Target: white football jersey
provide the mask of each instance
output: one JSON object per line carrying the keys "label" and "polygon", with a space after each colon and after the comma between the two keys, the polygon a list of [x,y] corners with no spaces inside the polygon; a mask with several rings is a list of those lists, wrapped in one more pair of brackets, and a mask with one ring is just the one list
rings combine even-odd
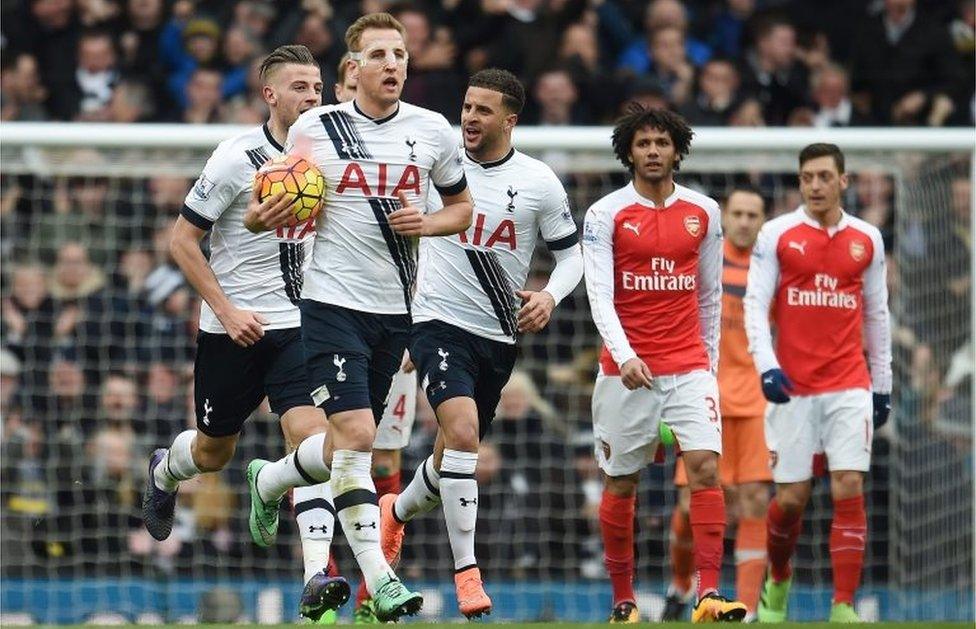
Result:
{"label": "white football jersey", "polygon": [[443,237],[423,238],[420,247],[420,269],[413,311],[413,322],[440,320],[480,336],[501,342],[514,343],[517,330],[517,312],[522,304],[514,292],[523,288],[540,231],[550,250],[566,249],[578,244],[578,234],[564,186],[546,164],[513,149],[504,159],[482,164],[471,159],[462,149],[461,154],[465,173],[474,201],[474,213],[471,227],[461,234]]}
{"label": "white football jersey", "polygon": [[327,178],[326,203],[318,222],[315,245],[302,296],[309,299],[361,311],[383,314],[408,314],[417,271],[415,240],[398,235],[390,227],[386,216],[399,208],[398,193],[402,191],[417,208],[426,208],[430,183],[446,195],[461,193],[467,186],[457,151],[457,139],[443,115],[401,101],[396,112],[379,121],[369,118],[352,102],[315,108],[301,115],[289,131],[288,150],[310,156]]}
{"label": "white football jersey", "polygon": [[[293,227],[279,228],[276,232],[252,233],[244,227],[244,218],[252,193],[253,178],[258,168],[271,158],[282,154],[282,148],[264,125],[223,141],[213,152],[197,181],[187,195],[181,213],[184,218],[199,228],[210,231],[210,265],[219,284],[231,302],[237,307],[262,314],[269,321],[264,329],[279,329],[299,327],[300,316],[297,304],[301,294],[303,275],[309,250],[314,240],[314,222],[306,221]],[[208,303],[201,302],[200,330],[213,333],[226,333]]]}

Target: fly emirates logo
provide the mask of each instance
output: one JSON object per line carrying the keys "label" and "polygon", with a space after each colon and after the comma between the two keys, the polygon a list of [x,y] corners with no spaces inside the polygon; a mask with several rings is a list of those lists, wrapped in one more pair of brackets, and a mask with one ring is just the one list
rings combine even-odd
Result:
{"label": "fly emirates logo", "polygon": [[787,303],[791,306],[816,307],[824,307],[855,310],[859,306],[855,295],[837,291],[838,279],[827,274],[817,273],[814,278],[814,290],[806,290],[790,286],[787,290]]}
{"label": "fly emirates logo", "polygon": [[643,291],[694,291],[696,286],[696,275],[674,274],[676,261],[662,257],[652,257],[650,261],[650,268],[651,274],[647,275],[624,270],[621,275],[623,288],[628,290]]}

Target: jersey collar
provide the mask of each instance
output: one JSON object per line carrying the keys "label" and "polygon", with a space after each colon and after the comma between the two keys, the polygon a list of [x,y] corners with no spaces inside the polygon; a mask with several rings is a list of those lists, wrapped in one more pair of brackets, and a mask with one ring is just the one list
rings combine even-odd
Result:
{"label": "jersey collar", "polygon": [[645,197],[638,192],[632,180],[629,184],[632,193],[638,200],[640,204],[653,209],[663,209],[671,206],[679,199],[680,195],[681,186],[674,182],[674,191],[667,197],[662,205],[658,205],[652,200]]}
{"label": "jersey collar", "polygon": [[262,125],[262,129],[267,140],[276,150],[282,153],[284,152],[284,148],[274,137],[270,131],[267,122]]}
{"label": "jersey collar", "polygon": [[503,157],[497,160],[485,162],[481,162],[475,159],[465,150],[465,155],[468,160],[484,169],[492,168],[503,165],[513,157],[516,151],[513,146],[508,153]]}
{"label": "jersey collar", "polygon": [[391,120],[398,115],[400,108],[400,103],[398,102],[395,110],[390,114],[382,118],[374,118],[365,113],[358,107],[358,103],[353,98],[353,106],[356,112],[368,119],[377,125],[380,125]]}
{"label": "jersey collar", "polygon": [[850,215],[841,208],[841,217],[837,225],[829,228],[825,228],[818,222],[810,216],[806,210],[805,205],[801,204],[797,210],[800,216],[802,222],[819,230],[825,231],[832,235],[846,228],[850,223]]}

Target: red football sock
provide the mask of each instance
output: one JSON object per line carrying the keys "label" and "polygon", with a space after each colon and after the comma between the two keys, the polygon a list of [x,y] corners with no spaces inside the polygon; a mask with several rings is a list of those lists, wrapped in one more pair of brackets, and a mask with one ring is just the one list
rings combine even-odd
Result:
{"label": "red football sock", "polygon": [[866,539],[866,515],[863,495],[834,501],[834,513],[829,542],[834,584],[834,602],[853,604],[855,591],[860,583]]}
{"label": "red football sock", "polygon": [[736,589],[737,599],[745,604],[748,610],[754,612],[757,607],[766,565],[766,555],[767,537],[766,522],[761,518],[749,518],[741,517],[738,523],[735,548],[736,560]]}
{"label": "red football sock", "polygon": [[377,498],[389,493],[400,493],[401,487],[401,473],[398,471],[389,476],[383,477],[373,477],[373,481],[376,489]]}
{"label": "red football sock", "polygon": [[636,598],[633,589],[634,567],[634,520],[636,496],[618,497],[604,490],[599,511],[601,531],[605,550],[605,565],[612,584],[614,606],[626,601],[635,602]]}
{"label": "red football sock", "polygon": [[682,594],[689,592],[691,588],[694,565],[693,544],[692,532],[688,514],[676,507],[672,514],[671,522],[670,551],[672,574],[672,586]]}
{"label": "red football sock", "polygon": [[781,509],[775,498],[770,503],[767,515],[767,551],[771,575],[776,582],[781,582],[790,578],[792,574],[792,568],[790,562],[794,549],[802,527],[802,511],[795,514],[788,514]]}
{"label": "red football sock", "polygon": [[692,491],[689,514],[693,538],[695,565],[698,576],[698,588],[697,593],[699,598],[706,593],[718,589],[723,551],[723,541],[726,519],[724,496],[722,490],[718,486]]}

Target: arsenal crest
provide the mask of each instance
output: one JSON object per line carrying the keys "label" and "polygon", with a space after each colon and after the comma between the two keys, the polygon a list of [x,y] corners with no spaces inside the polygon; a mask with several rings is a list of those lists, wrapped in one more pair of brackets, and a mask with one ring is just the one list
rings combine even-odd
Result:
{"label": "arsenal crest", "polygon": [[684,226],[691,236],[696,237],[699,233],[701,228],[701,224],[700,220],[698,216],[691,215],[684,218]]}
{"label": "arsenal crest", "polygon": [[858,241],[853,241],[850,243],[849,250],[850,254],[854,261],[860,261],[864,256],[866,252],[866,249],[864,244]]}

